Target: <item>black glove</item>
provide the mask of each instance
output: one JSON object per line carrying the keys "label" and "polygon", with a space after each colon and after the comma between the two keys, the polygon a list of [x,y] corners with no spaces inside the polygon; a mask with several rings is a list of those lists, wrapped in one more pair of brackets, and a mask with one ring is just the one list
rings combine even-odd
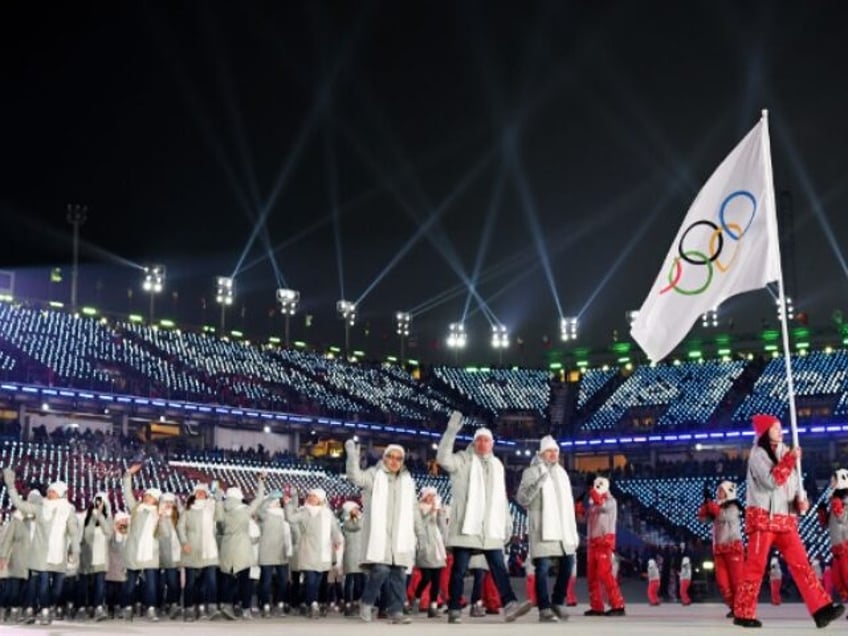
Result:
{"label": "black glove", "polygon": [[712,498],[712,493],[710,488],[706,483],[703,488],[703,497],[704,503],[705,503],[709,502]]}

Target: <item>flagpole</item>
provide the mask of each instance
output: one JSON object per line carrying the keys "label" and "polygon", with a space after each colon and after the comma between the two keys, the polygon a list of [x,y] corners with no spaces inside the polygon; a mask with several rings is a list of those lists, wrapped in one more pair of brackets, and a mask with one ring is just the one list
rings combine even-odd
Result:
{"label": "flagpole", "polygon": [[[775,210],[774,227],[774,239],[777,249],[778,293],[778,301],[785,368],[786,372],[791,434],[793,447],[799,447],[799,442],[795,396],[788,331],[788,322],[785,292],[779,245],[779,235],[777,231],[776,208],[770,147],[770,138],[768,124],[768,110],[762,109],[762,119],[765,133],[761,136],[765,161],[767,191]],[[801,461],[800,456],[797,461],[797,466],[802,492],[803,490],[803,482],[801,468]]]}

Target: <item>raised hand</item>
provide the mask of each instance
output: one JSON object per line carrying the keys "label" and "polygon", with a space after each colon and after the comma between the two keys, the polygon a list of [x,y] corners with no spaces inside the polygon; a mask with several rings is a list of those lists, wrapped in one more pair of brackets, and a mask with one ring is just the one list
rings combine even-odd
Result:
{"label": "raised hand", "polygon": [[447,430],[457,432],[462,428],[463,424],[462,420],[463,416],[461,412],[457,411],[453,411],[449,420],[447,424]]}

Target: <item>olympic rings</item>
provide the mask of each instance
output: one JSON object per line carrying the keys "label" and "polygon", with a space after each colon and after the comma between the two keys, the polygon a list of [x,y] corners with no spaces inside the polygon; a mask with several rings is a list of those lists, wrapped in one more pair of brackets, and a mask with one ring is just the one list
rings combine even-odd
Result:
{"label": "olympic rings", "polygon": [[[677,254],[671,262],[668,273],[668,285],[659,290],[660,295],[672,290],[687,296],[704,293],[710,287],[717,269],[719,274],[723,274],[730,270],[736,258],[741,240],[752,224],[757,212],[757,200],[751,192],[744,190],[738,190],[725,197],[718,209],[718,223],[705,219],[694,221],[681,234],[677,247]],[[688,289],[680,287],[684,272],[684,263],[697,267],[706,267],[703,282]],[[728,207],[734,200],[751,202],[747,221],[743,227],[742,223],[727,219]],[[694,246],[687,246],[687,240],[693,243],[690,233],[700,226],[706,226],[710,232],[704,243],[703,239]],[[725,248],[725,235],[735,243],[730,259],[723,262],[720,258]]]}

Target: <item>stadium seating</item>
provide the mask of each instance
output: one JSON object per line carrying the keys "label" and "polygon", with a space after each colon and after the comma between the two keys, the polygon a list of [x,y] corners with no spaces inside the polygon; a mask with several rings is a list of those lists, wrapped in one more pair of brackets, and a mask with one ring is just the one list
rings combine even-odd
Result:
{"label": "stadium seating", "polygon": [[[835,404],[834,414],[844,415],[848,410],[848,350],[841,349],[830,352],[822,351],[811,351],[804,355],[792,355],[791,360],[794,390],[797,397],[830,397]],[[734,414],[734,420],[747,422],[754,413],[770,413],[781,416],[788,411],[788,386],[784,358],[771,359],[755,383],[751,392],[741,403]]]}
{"label": "stadium seating", "polygon": [[683,426],[695,427],[706,424],[732,386],[733,382],[744,370],[745,362],[698,361],[678,364],[661,364],[654,366],[639,366],[588,419],[582,427],[582,431],[614,430],[628,411],[635,408],[662,407],[662,413],[657,422],[657,427],[671,429]]}

